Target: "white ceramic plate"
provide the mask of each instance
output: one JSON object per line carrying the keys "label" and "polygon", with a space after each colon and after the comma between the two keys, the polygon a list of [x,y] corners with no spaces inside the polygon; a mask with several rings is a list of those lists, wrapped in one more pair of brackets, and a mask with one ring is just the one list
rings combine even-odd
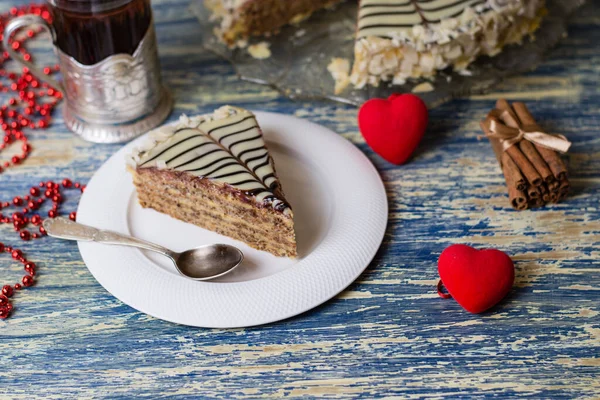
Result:
{"label": "white ceramic plate", "polygon": [[268,253],[255,250],[242,243],[139,206],[130,176],[125,170],[125,157],[144,137],[123,147],[100,168],[89,183],[79,205],[78,222],[135,236],[180,251],[206,244],[218,242],[235,245],[245,253],[245,261],[231,274],[210,282],[198,282],[182,277],[168,259],[156,254],[132,248],[80,242],[79,248],[85,264],[101,285],[121,301],[142,312],[167,321],[198,327],[243,327],[268,323],[291,317],[316,307],[339,293],[356,279],[372,260],[383,238],[388,216],[386,193],[380,177],[371,163],[357,148],[337,134],[321,126],[286,115],[258,112],[256,116],[262,128],[286,195],[294,210],[299,257],[295,259],[279,258]]}

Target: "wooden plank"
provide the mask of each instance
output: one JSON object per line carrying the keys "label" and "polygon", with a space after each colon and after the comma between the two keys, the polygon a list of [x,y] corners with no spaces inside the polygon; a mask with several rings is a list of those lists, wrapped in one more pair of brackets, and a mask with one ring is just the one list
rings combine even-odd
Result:
{"label": "wooden plank", "polygon": [[[573,20],[570,35],[537,71],[507,81],[490,94],[454,101],[431,111],[431,125],[412,162],[402,167],[390,166],[368,149],[357,130],[356,109],[329,103],[298,103],[285,99],[270,89],[238,81],[229,65],[200,50],[199,28],[188,10],[187,0],[155,0],[154,5],[164,79],[177,100],[172,120],[180,113],[207,112],[224,103],[295,115],[327,126],[356,144],[376,165],[385,181],[390,203],[390,221],[384,244],[369,269],[339,297],[306,314],[264,327],[230,330],[196,329],[165,323],[135,311],[106,292],[84,267],[75,244],[47,238],[36,242],[19,242],[8,226],[0,225],[0,241],[20,246],[40,268],[38,284],[15,296],[13,317],[0,322],[0,399],[164,396],[230,398],[300,396],[334,396],[345,397],[532,396],[536,398],[600,397],[600,161],[600,94],[598,87],[600,56],[600,8],[592,3]],[[567,158],[572,174],[573,194],[563,203],[534,211],[516,212],[509,208],[502,176],[488,142],[479,140],[478,122],[501,95],[525,101],[542,125],[569,137],[575,143]],[[489,313],[477,316],[464,312],[456,303],[439,299],[435,292],[437,256],[452,242],[500,248],[516,260],[517,283],[507,300]],[[120,145],[92,145],[70,135],[57,114],[53,127],[30,135],[34,151],[26,163],[0,175],[1,199],[23,194],[35,182],[69,176],[85,182]],[[17,280],[22,270],[5,257],[0,258],[1,284]],[[55,63],[49,47],[38,41],[36,53],[42,62]],[[64,209],[74,209],[76,198],[68,198]],[[0,0],[1,9],[6,10],[15,2]]]}

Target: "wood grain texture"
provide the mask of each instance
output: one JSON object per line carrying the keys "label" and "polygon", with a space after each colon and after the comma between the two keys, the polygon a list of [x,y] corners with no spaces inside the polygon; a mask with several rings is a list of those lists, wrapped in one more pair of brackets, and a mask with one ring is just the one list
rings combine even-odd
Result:
{"label": "wood grain texture", "polygon": [[[263,327],[230,330],[196,329],[170,324],[137,312],[111,296],[95,281],[82,262],[75,244],[49,238],[27,243],[19,241],[7,225],[0,226],[0,242],[21,246],[39,266],[38,284],[15,296],[13,317],[0,323],[0,399],[173,397],[180,398],[366,397],[431,398],[443,397],[526,396],[537,398],[600,398],[600,96],[600,3],[594,0],[573,19],[569,35],[537,71],[508,80],[491,94],[456,100],[431,111],[430,127],[412,162],[400,168],[385,163],[366,147],[356,127],[356,109],[331,103],[294,103],[266,88],[238,81],[229,65],[200,49],[199,29],[184,0],[156,0],[154,8],[164,78],[177,100],[172,119],[181,113],[207,112],[224,103],[295,115],[329,127],[357,145],[375,164],[385,181],[390,203],[389,227],[383,245],[367,271],[339,297],[303,315]],[[479,140],[479,122],[500,96],[526,102],[542,126],[565,135],[575,144],[567,157],[574,192],[564,203],[520,213],[509,208],[503,177],[487,140]],[[438,298],[435,289],[437,256],[452,242],[495,247],[508,252],[516,262],[517,284],[507,299],[489,313],[475,316],[464,312],[455,302]],[[13,198],[40,180],[74,177],[85,183],[119,145],[90,145],[67,132],[58,113],[51,129],[30,134],[34,151],[25,164],[0,175],[1,199]],[[20,275],[20,268],[5,257],[0,257],[0,283],[14,282]],[[38,60],[54,63],[49,46],[36,40]],[[74,208],[76,199],[69,198],[65,210]],[[15,3],[0,0],[3,11]]]}

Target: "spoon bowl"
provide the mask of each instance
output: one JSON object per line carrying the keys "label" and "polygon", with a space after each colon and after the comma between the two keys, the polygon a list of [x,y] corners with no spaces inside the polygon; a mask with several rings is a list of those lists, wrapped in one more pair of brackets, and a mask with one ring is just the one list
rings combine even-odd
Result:
{"label": "spoon bowl", "polygon": [[78,223],[62,217],[45,219],[43,225],[49,236],[68,240],[91,241],[105,244],[135,247],[156,252],[168,257],[172,260],[179,273],[188,278],[200,281],[213,279],[229,273],[240,265],[244,257],[242,252],[234,246],[223,244],[216,244],[206,245],[179,253],[153,243],[115,232],[98,229]]}
{"label": "spoon bowl", "polygon": [[195,280],[202,280],[213,279],[224,275],[232,271],[240,265],[243,260],[243,253],[235,247],[224,244],[212,244],[185,251],[179,254],[177,258],[173,260],[179,272],[185,276]]}

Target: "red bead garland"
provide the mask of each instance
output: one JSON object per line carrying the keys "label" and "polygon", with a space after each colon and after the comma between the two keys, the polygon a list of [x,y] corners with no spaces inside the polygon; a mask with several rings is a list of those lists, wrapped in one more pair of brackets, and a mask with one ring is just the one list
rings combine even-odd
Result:
{"label": "red bead garland", "polygon": [[[21,283],[26,286],[32,286],[34,283],[34,279],[30,272],[31,271],[35,272],[35,267],[31,268],[32,263],[25,258],[20,250],[16,250],[9,246],[6,246],[2,243],[0,243],[0,250],[11,254],[12,258],[22,263],[26,266],[28,265],[31,267],[26,269],[27,274],[23,276]],[[4,319],[9,316],[13,308],[12,304],[9,299],[14,294],[14,290],[21,290],[21,284],[17,282],[14,286],[6,285],[2,287],[0,298],[0,319]]]}
{"label": "red bead garland", "polygon": [[[0,93],[7,93],[10,97],[8,103],[0,107],[0,126],[5,135],[0,143],[0,152],[16,141],[22,141],[21,153],[11,156],[9,161],[3,162],[0,166],[0,174],[9,167],[18,165],[29,156],[31,149],[27,137],[22,129],[38,129],[48,127],[51,121],[50,117],[52,112],[62,97],[62,93],[45,83],[39,81],[30,73],[28,68],[23,68],[21,74],[10,72],[1,67],[11,58],[7,52],[3,52],[0,56]],[[45,5],[28,5],[20,7],[12,7],[8,13],[0,14],[0,31],[3,32],[7,23],[14,17],[29,14],[33,14],[43,17],[46,21],[51,22],[51,17]],[[19,34],[12,42],[12,48],[21,53],[26,60],[32,61],[33,57],[26,50],[25,43],[41,32],[41,27],[36,30],[28,30],[25,37]],[[44,68],[44,73],[51,74],[58,71],[58,66]],[[6,85],[5,80],[9,80],[11,82]],[[2,34],[0,33],[0,41],[2,40]]]}
{"label": "red bead garland", "polygon": [[[8,52],[0,52],[0,92],[9,95],[8,103],[0,106],[0,127],[5,134],[0,142],[0,152],[17,141],[21,141],[21,153],[9,157],[9,161],[0,162],[0,175],[5,169],[21,164],[31,154],[32,148],[23,129],[33,130],[46,128],[50,125],[52,112],[62,97],[61,92],[38,80],[30,73],[28,68],[23,68],[21,74],[8,71],[2,67],[10,58]],[[64,198],[61,189],[77,189],[83,193],[85,187],[79,183],[74,183],[69,179],[64,179],[60,184],[52,182],[41,182],[36,186],[31,187],[25,196],[17,196],[8,201],[0,202],[0,224],[11,224],[21,239],[26,242],[46,235],[40,214],[33,214],[45,203],[51,201],[52,205],[47,214],[52,218],[59,215],[59,208]],[[32,286],[35,282],[36,264],[26,259],[24,253],[20,250],[0,242],[0,253],[8,253],[15,260],[23,264],[26,273],[19,282],[12,285],[3,285],[0,294],[0,319],[7,319],[13,309],[10,299],[15,293],[23,288]],[[35,14],[50,22],[51,18],[46,6],[42,4],[10,8],[8,13],[0,14],[0,43],[3,39],[2,34],[7,23],[14,17],[29,14]],[[27,30],[25,35],[19,34],[12,38],[11,47],[21,53],[27,61],[32,61],[32,57],[25,48],[26,42],[40,33],[41,29]],[[44,67],[43,71],[47,76],[59,71],[59,65]],[[11,214],[2,214],[11,207],[17,209]],[[71,212],[68,217],[75,221],[76,213]],[[39,232],[31,232],[29,226],[36,227]]]}
{"label": "red bead garland", "polygon": [[[47,234],[42,225],[42,217],[38,214],[31,214],[48,201],[52,204],[48,214],[51,219],[59,215],[59,209],[64,197],[62,193],[63,190],[75,190],[83,192],[86,187],[78,182],[74,184],[68,179],[64,179],[60,185],[51,181],[41,182],[36,186],[31,187],[28,191],[29,195],[21,197],[14,197],[11,202],[0,202],[0,223],[12,224],[22,240],[27,241],[40,238]],[[13,285],[4,285],[1,290],[0,301],[0,319],[6,319],[10,314],[13,307],[9,299],[13,295],[15,290],[19,290],[23,287],[29,287],[33,285],[36,274],[36,263],[27,260],[22,251],[13,247],[0,242],[0,253],[4,252],[9,254],[15,260],[22,263],[26,272],[20,281]],[[19,210],[9,215],[1,212],[13,207]],[[45,197],[40,197],[40,191],[38,187],[47,189]],[[39,227],[39,233],[27,230],[30,226]],[[76,211],[68,214],[71,220],[76,220]],[[25,200],[27,200],[26,207],[22,207]]]}

